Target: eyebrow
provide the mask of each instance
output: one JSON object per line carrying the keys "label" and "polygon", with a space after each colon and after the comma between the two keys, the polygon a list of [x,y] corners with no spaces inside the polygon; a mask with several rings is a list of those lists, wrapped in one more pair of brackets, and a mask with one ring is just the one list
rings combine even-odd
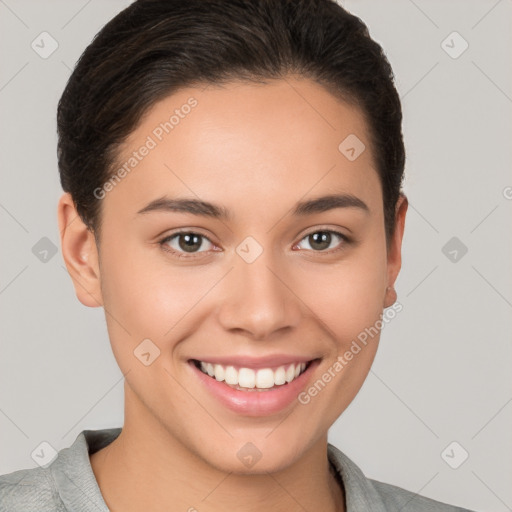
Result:
{"label": "eyebrow", "polygon": [[[145,214],[151,212],[181,212],[218,219],[227,220],[231,218],[231,212],[224,207],[210,202],[195,199],[179,198],[169,198],[165,196],[154,200],[137,212],[139,214]],[[327,211],[338,208],[354,208],[359,209],[365,213],[369,213],[369,208],[362,200],[351,194],[333,194],[298,202],[292,210],[292,215],[301,217]]]}

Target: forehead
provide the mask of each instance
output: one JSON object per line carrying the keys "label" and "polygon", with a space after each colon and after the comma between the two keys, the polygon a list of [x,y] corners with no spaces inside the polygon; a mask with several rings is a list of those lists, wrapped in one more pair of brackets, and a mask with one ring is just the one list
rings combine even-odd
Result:
{"label": "forehead", "polygon": [[152,200],[165,195],[171,197],[182,196],[208,199],[226,205],[227,209],[251,212],[257,204],[273,209],[286,203],[295,203],[302,198],[328,192],[353,194],[381,208],[380,187],[364,117],[358,109],[337,99],[319,85],[306,79],[287,78],[262,84],[241,82],[182,89],[155,104],[145,115],[139,125],[128,138],[118,156],[114,171],[125,170],[112,186],[103,205],[103,209],[132,214]]}

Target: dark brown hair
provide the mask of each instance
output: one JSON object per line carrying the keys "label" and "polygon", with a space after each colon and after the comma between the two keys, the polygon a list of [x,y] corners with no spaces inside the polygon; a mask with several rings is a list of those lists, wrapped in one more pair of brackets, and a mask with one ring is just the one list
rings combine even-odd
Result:
{"label": "dark brown hair", "polygon": [[389,243],[395,224],[395,207],[401,191],[405,160],[405,153],[401,129],[402,116],[400,100],[394,85],[392,69],[379,44],[372,40],[365,24],[357,17],[349,13],[333,0],[137,0],[116,16],[102,28],[81,56],[68,82],[58,105],[58,162],[62,188],[71,194],[79,215],[86,225],[97,235],[100,227],[101,201],[94,192],[106,182],[113,172],[119,147],[136,127],[144,113],[158,101],[182,88],[204,84],[218,84],[236,80],[261,82],[293,75],[311,79],[341,99],[359,107],[368,125],[372,152],[382,185],[386,235]]}

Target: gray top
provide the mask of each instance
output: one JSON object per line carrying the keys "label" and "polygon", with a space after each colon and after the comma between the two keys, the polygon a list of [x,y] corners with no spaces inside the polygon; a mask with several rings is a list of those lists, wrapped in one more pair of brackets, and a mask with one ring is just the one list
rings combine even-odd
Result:
{"label": "gray top", "polygon": [[[121,433],[121,428],[113,428],[98,430],[85,430],[80,433],[72,445],[59,451],[57,457],[47,466],[20,470],[0,476],[0,512],[110,512],[103,498],[91,467],[89,455],[99,450],[113,441]],[[347,512],[383,512],[387,511],[416,512],[472,512],[465,509],[456,507],[423,497],[398,487],[366,478],[362,472],[350,459],[334,446],[329,443],[328,448],[329,461],[342,481],[345,489]]]}

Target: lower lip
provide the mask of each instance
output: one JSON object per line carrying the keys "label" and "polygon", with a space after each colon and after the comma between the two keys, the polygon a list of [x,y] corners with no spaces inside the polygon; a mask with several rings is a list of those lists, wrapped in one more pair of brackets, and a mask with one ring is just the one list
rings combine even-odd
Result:
{"label": "lower lip", "polygon": [[223,381],[219,381],[204,373],[195,366],[194,362],[190,360],[189,363],[194,373],[205,386],[210,393],[214,396],[225,406],[236,413],[251,416],[259,416],[268,415],[279,412],[291,404],[295,400],[306,385],[313,371],[318,365],[321,360],[317,359],[311,362],[304,372],[291,382],[268,390],[258,391],[242,391],[232,388]]}

